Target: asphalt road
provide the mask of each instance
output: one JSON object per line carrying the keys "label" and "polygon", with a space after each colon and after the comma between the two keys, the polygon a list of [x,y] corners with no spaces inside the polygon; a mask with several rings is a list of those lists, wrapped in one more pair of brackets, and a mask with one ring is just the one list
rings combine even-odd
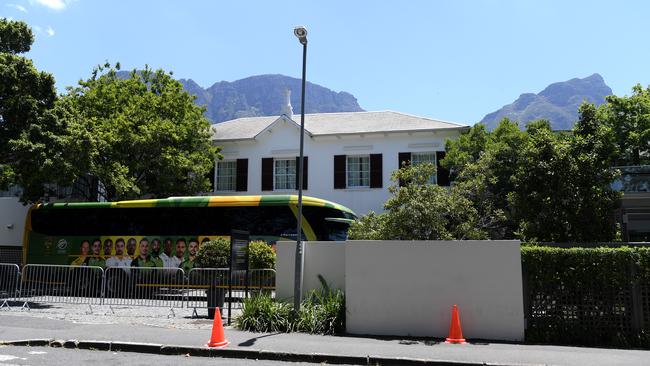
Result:
{"label": "asphalt road", "polygon": [[286,365],[297,366],[313,366],[313,364],[304,363],[234,359],[209,358],[204,357],[168,356],[162,355],[144,354],[125,352],[98,351],[44,347],[0,346],[0,366],[24,365],[37,366],[43,365],[52,366],[87,365],[99,366],[104,365],[122,365],[137,366],[142,365],[171,366],[184,365],[227,365],[242,366],[246,365],[255,366],[282,366]]}

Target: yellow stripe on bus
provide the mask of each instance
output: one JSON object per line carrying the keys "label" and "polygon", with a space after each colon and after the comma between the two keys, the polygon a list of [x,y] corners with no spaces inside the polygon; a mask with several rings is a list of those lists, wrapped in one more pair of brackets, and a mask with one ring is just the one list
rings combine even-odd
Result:
{"label": "yellow stripe on bus", "polygon": [[248,206],[258,206],[262,196],[256,195],[258,196],[213,196],[209,198],[208,207],[225,207]]}
{"label": "yellow stripe on bus", "polygon": [[[304,232],[307,240],[310,241],[315,241],[317,238],[314,232],[309,223],[305,218],[303,214],[302,221],[302,229]],[[290,204],[289,206],[297,219],[298,216],[298,210],[296,205]],[[300,235],[300,233],[297,234]]]}

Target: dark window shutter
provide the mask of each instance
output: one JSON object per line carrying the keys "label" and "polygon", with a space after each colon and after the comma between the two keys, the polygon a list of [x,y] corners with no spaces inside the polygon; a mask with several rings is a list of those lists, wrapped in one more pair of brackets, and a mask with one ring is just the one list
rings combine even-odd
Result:
{"label": "dark window shutter", "polygon": [[273,191],[273,179],[274,181],[273,172],[273,158],[262,158],[262,172],[261,179],[262,177],[261,188],[262,191]]}
{"label": "dark window shutter", "polygon": [[445,158],[446,152],[442,151],[437,151],[436,154],[437,184],[441,186],[449,186],[450,184],[449,170],[448,170],[441,166],[440,162]]}
{"label": "dark window shutter", "polygon": [[382,188],[383,184],[382,163],[382,154],[370,154],[370,188]]}
{"label": "dark window shutter", "polygon": [[334,155],[334,189],[346,189],[346,155]]}
{"label": "dark window shutter", "polygon": [[[308,157],[304,155],[303,160],[304,164],[303,169],[303,190],[306,190],[308,186]],[[300,158],[296,156],[296,182],[295,186],[298,187],[299,185],[299,162]]]}
{"label": "dark window shutter", "polygon": [[236,191],[240,192],[244,192],[248,190],[247,188],[248,172],[248,159],[237,159],[236,164]]}
{"label": "dark window shutter", "polygon": [[[406,166],[410,165],[411,157],[411,153],[409,152],[401,152],[399,153],[398,154],[398,169],[402,168]],[[399,181],[399,186],[401,187],[406,185],[406,181],[405,183],[401,178]]]}

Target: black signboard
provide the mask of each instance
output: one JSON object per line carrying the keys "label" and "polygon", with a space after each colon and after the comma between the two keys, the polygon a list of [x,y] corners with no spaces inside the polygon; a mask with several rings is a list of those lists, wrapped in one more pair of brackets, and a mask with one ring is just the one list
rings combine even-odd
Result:
{"label": "black signboard", "polygon": [[248,231],[232,230],[231,237],[231,271],[244,271],[248,270],[248,253],[249,233]]}
{"label": "black signboard", "polygon": [[248,297],[248,269],[249,255],[248,246],[250,239],[249,231],[232,230],[231,235],[230,271],[229,288],[228,315],[228,323],[230,326],[232,308],[231,308],[233,296],[233,283],[240,285],[242,279],[243,279],[245,291],[244,293],[246,298]]}

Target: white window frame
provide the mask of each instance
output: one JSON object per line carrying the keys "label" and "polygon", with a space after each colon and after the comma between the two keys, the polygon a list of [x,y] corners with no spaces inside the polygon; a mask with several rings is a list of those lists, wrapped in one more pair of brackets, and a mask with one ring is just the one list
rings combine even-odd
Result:
{"label": "white window frame", "polygon": [[[237,160],[222,160],[217,162],[215,177],[215,192],[235,192],[237,187]],[[227,179],[230,181],[222,183],[222,179]],[[231,170],[227,173],[226,170]],[[225,165],[231,165],[228,167]]]}
{"label": "white window frame", "polygon": [[[296,158],[273,158],[273,191],[296,191],[296,178],[297,172],[296,161]],[[276,163],[280,161],[285,161],[289,162],[287,167],[290,168],[290,165],[293,164],[294,170],[293,174],[285,172],[278,173],[277,168]],[[286,177],[286,183],[287,183],[285,187],[278,187],[278,174],[280,174]]]}
{"label": "white window frame", "polygon": [[[437,166],[437,156],[435,151],[424,151],[420,152],[411,152],[411,164],[414,166],[424,162],[431,162],[436,168]],[[435,172],[429,179],[429,183],[433,184],[437,184],[437,168]],[[421,159],[419,156],[417,162],[415,157],[416,155],[421,156],[428,155],[432,157],[432,159]]]}
{"label": "white window frame", "polygon": [[[354,189],[359,188],[370,188],[370,176],[371,172],[370,167],[370,155],[367,154],[363,155],[346,155],[346,187]],[[359,185],[352,185],[350,179],[351,179],[350,174],[351,173],[350,166],[350,158],[357,159],[361,159],[365,158],[367,161],[367,170],[363,170],[359,169],[358,172],[366,172],[365,178],[360,175],[359,180]],[[368,184],[363,185],[365,179],[367,183]],[[361,161],[359,161],[359,166],[361,166]]]}

